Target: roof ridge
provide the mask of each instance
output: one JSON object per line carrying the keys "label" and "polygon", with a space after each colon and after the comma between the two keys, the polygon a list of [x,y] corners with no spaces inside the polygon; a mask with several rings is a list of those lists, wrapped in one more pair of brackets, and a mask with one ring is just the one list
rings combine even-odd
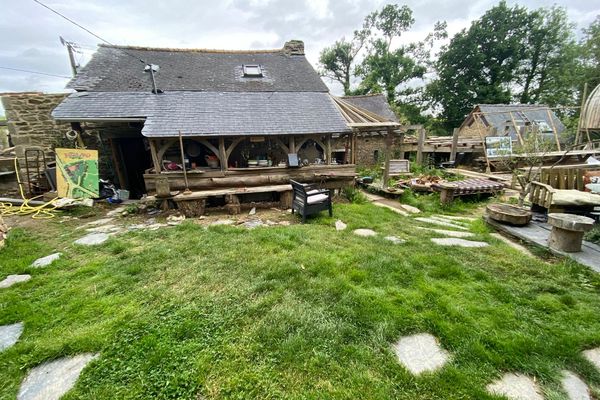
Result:
{"label": "roof ridge", "polygon": [[357,95],[351,95],[339,96],[342,98],[348,98],[371,97],[380,96],[384,96],[384,94],[382,93],[369,93],[371,94]]}
{"label": "roof ridge", "polygon": [[173,48],[163,47],[165,48],[158,47],[138,46],[122,45],[118,45],[98,44],[99,47],[111,48],[127,50],[154,51],[177,52],[204,53],[213,53],[236,54],[250,54],[273,53],[283,53],[285,49],[281,48],[277,49],[255,50],[238,50],[218,49],[196,48]]}

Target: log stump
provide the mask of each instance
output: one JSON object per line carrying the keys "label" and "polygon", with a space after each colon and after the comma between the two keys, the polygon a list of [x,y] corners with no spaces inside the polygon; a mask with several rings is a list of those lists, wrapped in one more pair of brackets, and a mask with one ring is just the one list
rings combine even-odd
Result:
{"label": "log stump", "polygon": [[293,195],[293,191],[284,191],[286,192],[281,192],[280,197],[280,208],[285,210],[291,208],[292,204]]}
{"label": "log stump", "polygon": [[549,246],[556,250],[567,252],[580,252],[581,250],[584,233],[592,229],[595,221],[587,217],[577,215],[561,213],[552,213],[548,215],[548,222],[552,227],[551,233],[548,242]]}
{"label": "log stump", "polygon": [[177,206],[180,211],[188,218],[200,217],[200,216],[204,215],[205,211],[206,203],[206,199],[198,199],[194,200],[182,200],[177,202]]}

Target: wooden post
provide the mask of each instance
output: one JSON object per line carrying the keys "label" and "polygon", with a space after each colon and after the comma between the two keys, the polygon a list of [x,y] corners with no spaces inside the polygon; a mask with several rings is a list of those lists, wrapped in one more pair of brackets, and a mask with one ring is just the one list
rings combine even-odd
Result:
{"label": "wooden post", "polygon": [[553,119],[552,114],[549,108],[547,110],[547,114],[551,123],[551,125],[557,146],[557,150],[560,151],[561,151],[561,147],[559,139],[557,130]]}
{"label": "wooden post", "polygon": [[155,141],[153,139],[149,139],[149,144],[152,158],[155,171],[155,174],[160,174],[161,172],[161,164],[158,158]]}
{"label": "wooden post", "polygon": [[221,170],[223,171],[227,171],[228,165],[228,159],[226,151],[224,137],[219,137],[219,156],[221,164]]}
{"label": "wooden post", "polygon": [[290,135],[289,138],[289,147],[290,153],[296,153],[295,141],[295,137],[292,135]]}
{"label": "wooden post", "polygon": [[356,133],[354,132],[352,133],[351,142],[351,159],[352,164],[356,164],[357,160],[356,155]]}
{"label": "wooden post", "polygon": [[580,134],[582,127],[582,115],[584,114],[585,104],[587,94],[588,86],[587,81],[584,85],[583,93],[582,95],[582,99],[578,124],[575,141],[575,145],[578,145],[580,140]]}
{"label": "wooden post", "polygon": [[109,137],[109,142],[111,147],[112,159],[117,175],[119,182],[119,188],[125,188],[127,184],[124,173],[121,168],[120,160],[121,160],[119,148],[113,139]]}
{"label": "wooden post", "polygon": [[416,163],[420,165],[423,165],[424,160],[423,151],[426,137],[426,133],[425,129],[421,128],[419,131],[418,136],[418,145],[417,152]]}
{"label": "wooden post", "polygon": [[459,132],[459,128],[454,128],[453,132],[451,149],[450,160],[451,161],[455,161],[456,159],[457,148],[458,144]]}
{"label": "wooden post", "polygon": [[185,184],[185,189],[183,193],[184,195],[188,195],[192,193],[189,188],[188,180],[187,175],[187,171],[185,163],[185,155],[184,151],[183,142],[181,131],[179,131],[179,142],[180,146],[181,158],[182,165]]}
{"label": "wooden post", "polygon": [[512,123],[518,138],[520,144],[523,145],[524,143],[524,141],[519,128],[516,123],[516,121],[512,112],[511,110],[509,113]]}
{"label": "wooden post", "polygon": [[389,181],[389,176],[390,158],[391,148],[393,144],[393,133],[392,129],[388,129],[387,134],[384,140],[385,145],[384,152],[385,162],[384,166],[383,181],[383,190],[387,189]]}
{"label": "wooden post", "polygon": [[331,135],[330,133],[327,137],[326,142],[326,153],[327,153],[326,157],[326,161],[328,165],[331,165],[331,155],[332,151],[331,144]]}
{"label": "wooden post", "polygon": [[405,159],[404,142],[405,133],[404,131],[400,131],[399,136],[399,142],[398,147],[400,159]]}

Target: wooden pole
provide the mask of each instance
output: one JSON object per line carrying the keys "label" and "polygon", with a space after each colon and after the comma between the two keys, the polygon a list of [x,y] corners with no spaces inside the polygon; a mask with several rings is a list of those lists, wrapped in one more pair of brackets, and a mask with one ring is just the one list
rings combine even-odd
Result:
{"label": "wooden pole", "polygon": [[383,190],[387,189],[389,181],[389,176],[390,158],[391,148],[393,144],[393,131],[390,129],[388,129],[387,134],[384,140],[385,145],[384,152],[385,162],[384,166],[383,183]]}
{"label": "wooden pole", "polygon": [[228,167],[228,158],[226,150],[225,145],[224,137],[219,137],[219,156],[221,164],[221,170],[223,171],[227,171]]}
{"label": "wooden pole", "polygon": [[524,143],[520,130],[516,123],[516,121],[512,112],[511,110],[509,113],[512,123],[518,138],[520,144],[523,145]]}
{"label": "wooden pole", "polygon": [[181,132],[180,130],[179,132],[179,140],[181,156],[182,165],[184,177],[185,187],[185,189],[183,193],[184,195],[188,195],[192,193],[189,188],[186,165],[185,164],[185,157],[183,143]]}
{"label": "wooden pole", "polygon": [[547,108],[547,114],[549,119],[551,123],[551,125],[557,146],[558,151],[561,151],[561,147],[559,137],[558,139],[558,134],[552,115],[549,108],[548,110]]}
{"label": "wooden pole", "polygon": [[154,139],[149,139],[149,145],[155,171],[155,174],[160,174],[161,172],[161,164],[158,158],[156,147],[156,143],[155,143]]}
{"label": "wooden pole", "polygon": [[331,157],[332,152],[331,141],[331,134],[329,134],[328,136],[327,134],[326,145],[326,153],[327,151],[326,161],[328,165],[331,165],[332,162]]}
{"label": "wooden pole", "polygon": [[292,135],[290,135],[289,140],[289,145],[290,153],[297,153],[295,145],[295,137]]}
{"label": "wooden pole", "polygon": [[119,187],[124,189],[127,184],[125,177],[121,168],[120,159],[119,155],[120,155],[117,145],[113,139],[109,137],[109,143],[111,147],[112,159],[117,175],[119,182]]}
{"label": "wooden pole", "polygon": [[405,159],[404,142],[405,133],[404,131],[400,131],[399,136],[399,145],[398,145],[400,156],[401,159]]}
{"label": "wooden pole", "polygon": [[422,128],[419,130],[418,143],[416,161],[418,165],[423,165],[424,160],[423,151],[425,141],[426,137],[426,133],[425,129]]}
{"label": "wooden pole", "polygon": [[587,81],[584,85],[584,86],[581,105],[579,118],[575,141],[575,145],[578,145],[580,140],[580,135],[582,127],[582,117],[585,112],[585,104],[587,95],[588,85]]}
{"label": "wooden pole", "polygon": [[455,161],[456,157],[458,143],[459,133],[459,128],[454,128],[453,132],[451,149],[450,160],[451,161]]}
{"label": "wooden pole", "polygon": [[479,135],[482,145],[484,157],[486,161],[486,173],[491,173],[491,167],[489,159],[487,154],[487,150],[484,136],[483,136],[481,127],[483,123],[480,119],[480,115],[476,115],[473,117],[475,117],[477,125],[477,131]]}

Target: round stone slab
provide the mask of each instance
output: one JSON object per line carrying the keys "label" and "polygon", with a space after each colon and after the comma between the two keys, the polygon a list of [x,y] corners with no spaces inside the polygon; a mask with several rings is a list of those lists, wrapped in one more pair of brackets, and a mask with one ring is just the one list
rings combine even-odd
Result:
{"label": "round stone slab", "polygon": [[61,255],[61,253],[54,253],[47,256],[38,259],[33,262],[31,266],[35,268],[45,267],[51,264],[55,261],[59,259]]}
{"label": "round stone slab", "polygon": [[9,325],[0,326],[0,352],[14,345],[23,332],[24,327],[22,322]]}
{"label": "round stone slab", "polygon": [[343,222],[341,220],[337,220],[335,223],[335,227],[337,231],[345,230],[347,227],[347,225]]}
{"label": "round stone slab", "polygon": [[569,371],[564,370],[562,373],[561,385],[567,396],[569,400],[591,400],[590,392],[588,386],[575,374]]}
{"label": "round stone slab", "polygon": [[596,348],[583,351],[583,356],[590,362],[600,371],[600,347]]}
{"label": "round stone slab", "polygon": [[571,231],[584,232],[589,231],[593,226],[595,221],[591,218],[586,217],[572,214],[560,213],[549,213],[548,216],[548,224],[558,228]]}
{"label": "round stone slab", "polygon": [[393,350],[397,357],[399,362],[413,374],[418,375],[425,372],[432,372],[440,368],[447,363],[450,357],[448,353],[440,347],[435,337],[427,333],[422,333],[400,338],[398,342],[393,345]]}
{"label": "round stone slab", "polygon": [[74,243],[78,245],[88,245],[86,246],[98,245],[104,243],[109,237],[109,235],[105,233],[91,233],[75,241]]}
{"label": "round stone slab", "polygon": [[41,364],[31,370],[21,385],[17,396],[17,400],[57,400],[72,388],[75,384],[81,372],[89,362],[98,357],[98,354],[81,354],[76,356],[68,358],[63,358]]}
{"label": "round stone slab", "polygon": [[539,388],[533,379],[521,374],[507,373],[500,379],[487,386],[487,390],[492,394],[504,396],[512,400],[544,400]]}
{"label": "round stone slab", "polygon": [[471,248],[475,247],[475,248],[488,246],[488,243],[485,242],[473,241],[457,238],[432,238],[431,241],[438,245],[447,246],[455,246]]}
{"label": "round stone slab", "polygon": [[25,282],[31,279],[31,275],[25,274],[21,275],[10,275],[6,277],[3,281],[0,281],[0,289],[7,288],[8,288],[17,283]]}
{"label": "round stone slab", "polygon": [[376,236],[377,234],[376,232],[370,229],[357,229],[353,231],[354,234],[359,236],[366,237]]}

